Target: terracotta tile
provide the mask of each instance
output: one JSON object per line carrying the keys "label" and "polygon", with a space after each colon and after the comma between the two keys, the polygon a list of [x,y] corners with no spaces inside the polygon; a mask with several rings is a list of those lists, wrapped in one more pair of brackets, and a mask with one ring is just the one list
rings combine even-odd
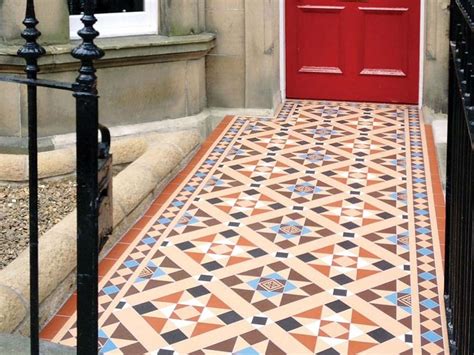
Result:
{"label": "terracotta tile", "polygon": [[99,276],[105,276],[110,270],[113,266],[117,260],[104,258],[100,263],[99,266]]}
{"label": "terracotta tile", "polygon": [[107,255],[106,257],[107,259],[116,260],[120,258],[127,249],[129,246],[129,244],[125,243],[119,243],[114,246],[114,247]]}
{"label": "terracotta tile", "polygon": [[61,316],[69,317],[72,316],[75,311],[76,311],[77,303],[77,295],[75,292],[66,302],[56,315]]}
{"label": "terracotta tile", "polygon": [[134,226],[133,228],[136,229],[142,229],[150,222],[151,218],[149,215],[145,214]]}
{"label": "terracotta tile", "polygon": [[154,217],[163,206],[163,204],[161,203],[157,203],[155,202],[147,211],[145,215],[146,216],[150,217]]}
{"label": "terracotta tile", "polygon": [[120,243],[123,243],[128,244],[133,243],[141,231],[140,229],[136,229],[132,228],[121,238]]}
{"label": "terracotta tile", "polygon": [[54,337],[61,329],[69,319],[69,317],[68,317],[57,315],[44,327],[40,334],[40,338],[44,340],[52,340]]}

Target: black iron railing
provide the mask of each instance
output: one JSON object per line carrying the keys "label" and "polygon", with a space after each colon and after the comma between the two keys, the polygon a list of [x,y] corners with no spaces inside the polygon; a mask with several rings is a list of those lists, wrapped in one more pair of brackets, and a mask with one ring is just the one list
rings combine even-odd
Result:
{"label": "black iron railing", "polygon": [[474,21],[474,0],[457,0],[451,2],[450,67],[448,134],[447,180],[446,189],[447,224],[446,233],[446,276],[445,293],[451,354],[474,354],[474,236],[473,232],[474,212]]}
{"label": "black iron railing", "polygon": [[93,27],[96,21],[94,14],[96,0],[81,0],[83,16],[82,20],[84,27],[78,33],[83,42],[72,51],[72,56],[80,61],[79,75],[74,83],[68,83],[37,79],[39,69],[38,60],[46,51],[36,42],[41,34],[36,28],[38,23],[35,13],[34,0],[26,0],[25,30],[21,33],[26,42],[17,54],[26,60],[26,78],[14,75],[0,75],[0,81],[24,84],[28,87],[29,172],[30,252],[30,322],[31,354],[39,354],[38,242],[38,160],[37,137],[37,87],[44,87],[72,91],[76,100],[77,156],[77,313],[77,350],[79,354],[94,354],[98,351],[98,255],[107,235],[112,231],[112,208],[110,135],[106,127],[99,125],[97,79],[93,62],[103,56],[103,51],[94,44],[94,40],[99,34]]}

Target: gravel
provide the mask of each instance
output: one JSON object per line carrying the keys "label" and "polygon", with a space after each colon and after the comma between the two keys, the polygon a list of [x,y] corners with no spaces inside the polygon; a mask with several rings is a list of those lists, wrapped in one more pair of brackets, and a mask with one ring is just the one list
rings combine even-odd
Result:
{"label": "gravel", "polygon": [[[29,232],[28,234],[29,224],[28,189],[28,185],[5,185],[0,187],[0,271],[18,256],[28,246]],[[66,215],[73,211],[75,207],[76,195],[76,187],[75,178],[64,178],[66,179],[51,181],[40,181],[39,186],[39,227],[41,235],[63,219]]]}

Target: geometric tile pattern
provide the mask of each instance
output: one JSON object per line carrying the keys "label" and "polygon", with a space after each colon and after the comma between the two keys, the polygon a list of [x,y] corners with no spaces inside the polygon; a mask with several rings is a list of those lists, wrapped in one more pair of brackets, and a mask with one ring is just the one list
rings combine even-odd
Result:
{"label": "geometric tile pattern", "polygon": [[[423,124],[415,106],[309,101],[288,101],[274,118],[235,117],[134,242],[100,282],[100,349],[105,354],[172,354],[177,353],[300,354],[447,354],[446,333],[442,296],[443,275]],[[52,340],[67,345],[75,345],[75,324],[72,316]]]}

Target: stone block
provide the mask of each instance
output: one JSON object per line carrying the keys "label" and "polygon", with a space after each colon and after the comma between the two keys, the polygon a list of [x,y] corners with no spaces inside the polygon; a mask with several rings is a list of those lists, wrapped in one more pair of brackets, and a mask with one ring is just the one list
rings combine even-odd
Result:
{"label": "stone block", "polygon": [[20,101],[21,93],[20,86],[16,84],[2,82],[0,85],[0,96],[1,100],[0,109],[0,136],[17,136],[20,134],[21,120]]}
{"label": "stone block", "polygon": [[[45,44],[62,43],[67,43],[69,40],[69,13],[66,1],[60,0],[35,0],[36,10],[36,14],[39,21],[38,29],[42,32],[41,43]],[[25,26],[22,23],[25,16],[26,1],[10,0],[4,0],[0,2],[0,43],[11,44],[19,44],[24,42],[20,35]]]}
{"label": "stone block", "polygon": [[187,62],[186,73],[186,93],[187,103],[186,101],[187,108],[186,112],[188,116],[197,114],[205,108],[207,103],[206,96],[205,62],[204,58],[197,60],[191,60]]}
{"label": "stone block", "polygon": [[245,19],[243,10],[222,8],[212,9],[208,8],[206,12],[206,20],[207,30],[216,34],[216,47],[211,52],[212,54],[227,55],[244,55],[245,51]]}
{"label": "stone block", "polygon": [[208,104],[211,107],[225,107],[229,108],[245,106],[245,58],[241,56],[229,56],[209,55],[206,62],[207,82]]}

